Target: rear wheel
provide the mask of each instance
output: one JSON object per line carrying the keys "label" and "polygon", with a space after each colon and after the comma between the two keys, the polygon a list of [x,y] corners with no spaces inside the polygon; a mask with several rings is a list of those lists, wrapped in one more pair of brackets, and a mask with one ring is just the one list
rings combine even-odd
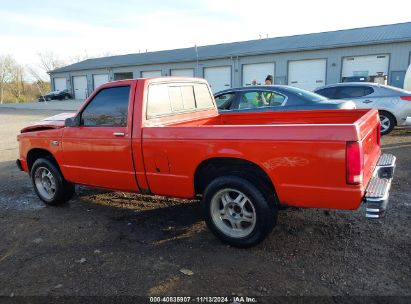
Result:
{"label": "rear wheel", "polygon": [[46,101],[50,101],[52,99],[50,97],[46,97]]}
{"label": "rear wheel", "polygon": [[223,176],[215,179],[209,184],[204,193],[202,202],[205,213],[205,220],[210,230],[222,241],[236,247],[246,248],[255,245],[263,240],[272,230],[276,223],[277,217],[277,206],[276,202],[268,202],[266,198],[269,195],[264,195],[263,191],[258,188],[248,180],[235,176]]}
{"label": "rear wheel", "polygon": [[395,126],[395,118],[391,113],[384,111],[379,111],[380,122],[381,126],[381,135],[386,135],[390,133],[393,129]]}
{"label": "rear wheel", "polygon": [[30,172],[31,177],[34,188],[36,193],[43,202],[48,205],[58,205],[64,203],[70,199],[74,194],[75,190],[74,185],[68,182],[64,179],[57,166],[50,159],[40,158],[34,162]]}

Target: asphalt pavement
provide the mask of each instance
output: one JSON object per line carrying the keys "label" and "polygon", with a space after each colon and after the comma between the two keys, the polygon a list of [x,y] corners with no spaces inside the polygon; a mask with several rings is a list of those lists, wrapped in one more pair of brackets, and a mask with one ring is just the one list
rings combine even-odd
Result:
{"label": "asphalt pavement", "polygon": [[32,110],[49,111],[47,110],[58,111],[77,111],[80,107],[83,104],[84,100],[78,100],[73,99],[60,101],[57,100],[41,102],[35,101],[31,102],[17,103],[10,103],[0,104],[0,109],[7,109],[7,108],[11,109]]}

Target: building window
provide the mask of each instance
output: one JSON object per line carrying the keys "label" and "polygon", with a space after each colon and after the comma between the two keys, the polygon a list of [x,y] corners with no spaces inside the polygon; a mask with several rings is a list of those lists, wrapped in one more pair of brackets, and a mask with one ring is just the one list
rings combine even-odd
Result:
{"label": "building window", "polygon": [[114,73],[114,80],[120,80],[129,79],[133,79],[133,73],[131,72],[123,72],[119,73]]}

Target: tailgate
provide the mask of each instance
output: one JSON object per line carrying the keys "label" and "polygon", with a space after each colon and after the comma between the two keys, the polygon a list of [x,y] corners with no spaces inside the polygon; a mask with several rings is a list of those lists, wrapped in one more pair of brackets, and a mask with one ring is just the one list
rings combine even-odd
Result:
{"label": "tailgate", "polygon": [[363,156],[363,184],[367,185],[372,175],[376,165],[381,152],[380,145],[380,123],[378,114],[378,110],[370,110],[367,114],[363,116],[359,122],[359,133],[361,145]]}

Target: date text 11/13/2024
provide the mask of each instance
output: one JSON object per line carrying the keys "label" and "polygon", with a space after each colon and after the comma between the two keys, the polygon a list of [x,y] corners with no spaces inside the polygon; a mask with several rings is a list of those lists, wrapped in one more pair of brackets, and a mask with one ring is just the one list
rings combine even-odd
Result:
{"label": "date text 11/13/2024", "polygon": [[158,296],[156,297],[150,297],[149,300],[150,303],[258,303],[257,297],[237,296],[197,296],[193,297],[187,296]]}

